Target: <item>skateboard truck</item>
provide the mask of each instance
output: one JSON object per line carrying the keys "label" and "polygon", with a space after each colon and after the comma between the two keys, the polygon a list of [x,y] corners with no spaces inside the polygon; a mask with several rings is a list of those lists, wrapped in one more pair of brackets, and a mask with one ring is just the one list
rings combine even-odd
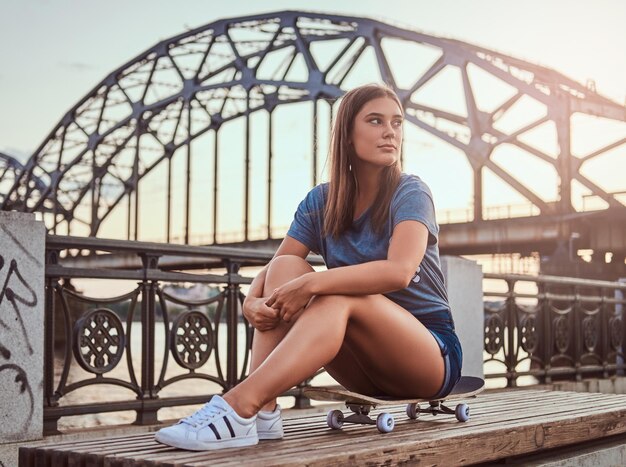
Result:
{"label": "skateboard truck", "polygon": [[407,416],[412,419],[417,419],[421,413],[429,413],[434,416],[438,414],[446,414],[455,415],[458,421],[463,422],[468,421],[470,417],[469,408],[468,404],[462,403],[457,405],[454,410],[451,408],[443,404],[442,401],[430,401],[428,408],[421,408],[418,403],[412,403],[407,405],[406,410]]}
{"label": "skateboard truck", "polygon": [[377,407],[374,405],[366,405],[347,403],[345,404],[354,414],[345,417],[340,410],[331,410],[327,415],[327,425],[333,429],[341,429],[344,423],[375,425],[381,433],[391,432],[395,425],[395,420],[391,414],[384,412],[378,415],[375,421],[369,415],[370,409]]}
{"label": "skateboard truck", "polygon": [[[386,412],[380,413],[375,420],[369,416],[370,410],[376,407],[375,405],[366,405],[350,403],[346,403],[347,408],[354,413],[346,417],[341,410],[331,410],[327,415],[327,425],[331,428],[337,430],[341,429],[344,423],[348,423],[366,425],[376,425],[377,429],[382,433],[387,433],[392,431],[395,425],[395,421],[393,415]],[[468,405],[464,403],[458,404],[454,410],[446,406],[440,401],[430,401],[428,408],[421,408],[418,403],[409,403],[406,408],[406,413],[409,418],[415,420],[423,413],[429,413],[434,416],[438,414],[446,414],[455,415],[458,421],[463,422],[469,420],[469,409]]]}

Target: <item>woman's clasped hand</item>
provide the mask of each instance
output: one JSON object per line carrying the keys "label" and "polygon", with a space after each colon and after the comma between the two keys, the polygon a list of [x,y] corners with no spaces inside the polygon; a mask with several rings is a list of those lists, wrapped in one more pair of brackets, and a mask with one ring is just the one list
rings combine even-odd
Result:
{"label": "woman's clasped hand", "polygon": [[308,273],[295,279],[289,281],[274,290],[272,294],[266,301],[266,305],[277,311],[279,319],[289,323],[294,316],[303,309],[309,302],[313,295],[309,289]]}

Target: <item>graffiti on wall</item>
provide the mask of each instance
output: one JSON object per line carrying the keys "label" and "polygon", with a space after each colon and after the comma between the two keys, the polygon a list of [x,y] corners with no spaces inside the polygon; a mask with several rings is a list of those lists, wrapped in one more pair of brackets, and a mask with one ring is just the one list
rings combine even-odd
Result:
{"label": "graffiti on wall", "polygon": [[[34,352],[32,338],[28,332],[26,325],[38,303],[38,296],[26,279],[20,268],[20,261],[32,261],[40,267],[40,263],[5,225],[0,225],[0,243],[3,247],[0,253],[0,391],[3,395],[0,399],[0,419],[3,423],[1,437],[7,440],[16,439],[28,432],[34,410],[34,396],[25,366]],[[6,257],[14,251],[15,258]]]}

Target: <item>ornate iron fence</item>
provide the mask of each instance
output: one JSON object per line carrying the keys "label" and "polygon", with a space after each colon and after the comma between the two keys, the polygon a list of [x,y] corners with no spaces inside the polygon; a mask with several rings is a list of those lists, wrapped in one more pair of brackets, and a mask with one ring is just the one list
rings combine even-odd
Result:
{"label": "ornate iron fence", "polygon": [[506,378],[507,386],[516,386],[519,377],[532,376],[542,383],[551,383],[556,377],[580,380],[585,376],[607,377],[614,374],[622,374],[625,368],[623,343],[626,336],[624,323],[626,283],[587,280],[561,277],[485,274],[486,281],[484,318],[485,322],[485,368],[488,378]]}
{"label": "ornate iron fence", "polygon": [[[156,423],[159,408],[204,403],[208,394],[174,397],[159,397],[162,390],[182,380],[210,381],[222,390],[228,390],[245,377],[252,337],[251,328],[242,316],[241,307],[244,297],[240,287],[253,279],[238,274],[242,266],[264,265],[272,258],[272,253],[221,247],[197,247],[49,235],[46,246],[46,292],[44,372],[44,428],[46,433],[57,432],[58,419],[65,416],[129,410],[136,411],[136,424]],[[135,394],[134,400],[101,401],[84,404],[64,404],[64,397],[77,390],[91,385],[112,385],[124,388]],[[129,292],[114,297],[98,298],[87,296],[74,289],[74,279],[107,279],[117,281],[136,281],[136,286]],[[171,283],[207,284],[213,287],[211,295],[205,298],[188,299],[169,292],[166,285]],[[71,253],[79,251],[86,253],[106,252],[123,257],[128,269],[108,269],[96,266],[104,263],[101,256],[96,264],[84,266],[94,257],[87,254],[72,259]],[[177,259],[184,257],[211,269],[223,268],[224,274],[201,274],[175,271]],[[308,402],[297,388],[285,394],[296,396],[296,405],[305,406]],[[132,338],[141,339],[140,356],[134,355]],[[112,371],[125,362],[123,375],[112,376]],[[68,377],[78,366],[84,372],[69,381]],[[161,358],[157,358],[157,340],[164,343]],[[245,330],[243,340],[237,333],[243,326]],[[160,369],[155,367],[156,360],[162,360]],[[314,263],[320,262],[314,258],[309,259]]]}
{"label": "ornate iron fence", "polygon": [[[244,296],[240,288],[253,279],[239,274],[241,267],[265,265],[271,258],[272,253],[224,247],[202,247],[48,235],[46,247],[46,295],[44,361],[44,429],[47,434],[57,432],[58,419],[67,416],[131,410],[136,412],[135,424],[157,423],[157,413],[160,408],[204,403],[209,393],[164,397],[162,391],[182,381],[205,381],[214,384],[218,391],[228,390],[245,377],[252,338],[251,328],[240,313]],[[547,384],[557,377],[607,376],[625,370],[623,344],[625,339],[624,318],[626,284],[542,276],[485,274],[487,288],[485,292],[485,365],[488,378],[506,378],[507,386],[515,386],[519,377],[532,376]],[[134,399],[92,401],[88,403],[67,403],[68,395],[79,389],[96,385],[112,385],[127,389]],[[129,292],[102,298],[88,296],[74,289],[75,279],[88,279],[136,282]],[[205,284],[213,288],[207,297],[184,298],[166,290],[171,283]],[[115,265],[125,264],[125,269],[106,269],[106,257],[99,255],[97,261],[90,263],[96,252],[115,254]],[[183,264],[214,270],[222,269],[223,273],[205,274],[178,271]],[[296,397],[296,407],[308,405],[299,387],[284,394]],[[133,350],[134,339],[141,340],[140,351]],[[322,264],[320,257],[309,257],[312,264]]]}

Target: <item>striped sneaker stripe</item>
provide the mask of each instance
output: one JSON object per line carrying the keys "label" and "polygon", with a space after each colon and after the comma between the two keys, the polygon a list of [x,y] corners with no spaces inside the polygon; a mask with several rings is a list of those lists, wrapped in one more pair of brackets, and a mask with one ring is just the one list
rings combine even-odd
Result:
{"label": "striped sneaker stripe", "polygon": [[[211,429],[215,435],[217,440],[220,440],[221,438],[219,434],[217,429],[216,428],[213,423],[212,423],[208,425]],[[231,432],[232,434],[232,429]]]}
{"label": "striped sneaker stripe", "polygon": [[236,437],[235,436],[235,433],[230,422],[227,417],[228,416],[224,416],[223,418],[232,438]]}

